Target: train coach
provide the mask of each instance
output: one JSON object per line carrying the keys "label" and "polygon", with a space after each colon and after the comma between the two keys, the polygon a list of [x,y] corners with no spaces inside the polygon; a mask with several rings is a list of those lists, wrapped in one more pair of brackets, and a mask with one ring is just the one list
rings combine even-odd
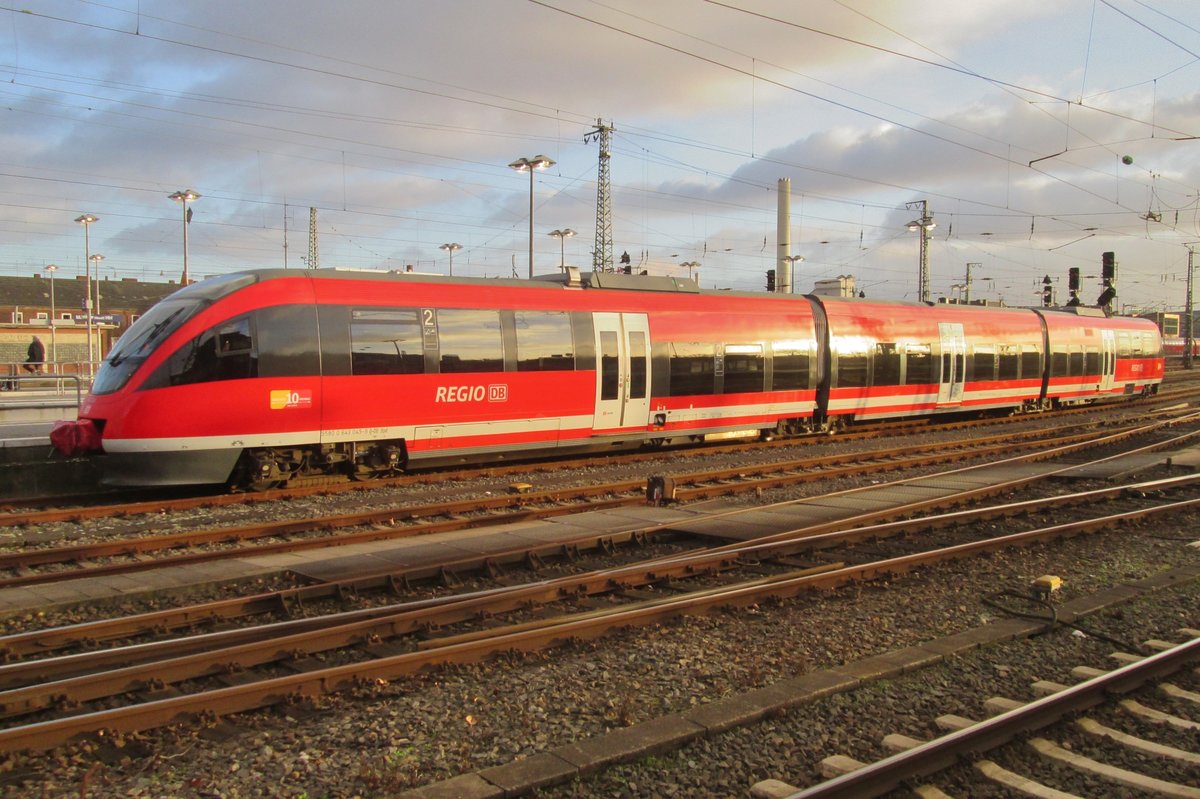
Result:
{"label": "train coach", "polygon": [[106,485],[228,484],[257,489],[332,475],[367,478],[391,474],[415,465],[745,436],[774,436],[822,430],[860,420],[974,411],[1015,411],[1153,393],[1163,378],[1162,342],[1153,323],[1105,315],[1094,308],[1059,311],[903,303],[790,295],[703,291],[689,279],[571,271],[522,281],[337,270],[261,270],[216,277],[185,287],[156,305],[123,335],[103,363],[76,421],[58,423],[51,437],[59,451],[96,456]]}

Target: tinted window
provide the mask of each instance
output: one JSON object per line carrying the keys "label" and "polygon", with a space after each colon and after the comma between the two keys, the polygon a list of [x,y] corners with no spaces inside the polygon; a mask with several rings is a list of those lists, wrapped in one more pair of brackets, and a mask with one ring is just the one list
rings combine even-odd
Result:
{"label": "tinted window", "polygon": [[[204,303],[169,298],[156,304],[119,338],[101,365],[92,387],[92,392],[98,394],[111,393],[121,388],[155,348],[194,314],[205,307]],[[157,374],[147,380],[141,388],[154,388]],[[168,385],[165,381],[158,385]]]}
{"label": "tinted window", "polygon": [[566,312],[516,311],[514,316],[517,350],[517,371],[550,371],[571,370],[575,369],[574,354],[570,318]]}
{"label": "tinted window", "polygon": [[772,389],[777,391],[805,389],[809,387],[810,352],[809,341],[780,341],[772,343],[773,363]]}
{"label": "tinted window", "polygon": [[869,383],[869,369],[870,355],[874,349],[874,344],[858,337],[846,337],[835,340],[837,387],[866,387]]}
{"label": "tinted window", "polygon": [[724,366],[725,372],[723,393],[762,392],[764,388],[765,364],[761,345],[727,345],[725,349]]}
{"label": "tinted window", "polygon": [[249,315],[227,320],[193,339],[178,350],[160,367],[160,374],[153,378],[157,386],[159,379],[164,381],[161,385],[181,385],[253,377],[257,377],[257,362],[255,354],[251,321]]}
{"label": "tinted window", "polygon": [[975,349],[974,355],[973,380],[978,381],[990,381],[995,380],[996,362],[994,347],[990,345],[981,345]]}
{"label": "tinted window", "polygon": [[256,312],[254,328],[257,336],[258,377],[317,375],[320,371],[319,343],[317,339],[316,310],[313,305],[286,305],[260,309]]}
{"label": "tinted window", "polygon": [[1085,356],[1084,374],[1089,375],[1099,375],[1101,372],[1101,362],[1099,350],[1096,346],[1087,346]]}
{"label": "tinted window", "polygon": [[933,383],[931,347],[927,344],[907,344],[906,349],[906,366],[905,385],[920,385]]}
{"label": "tinted window", "polygon": [[600,331],[600,384],[602,400],[610,400],[618,398],[619,388],[619,347],[617,333],[612,331]]}
{"label": "tinted window", "polygon": [[1042,363],[1041,354],[1034,345],[1022,345],[1021,354],[1021,375],[1022,379],[1040,379],[1042,375]]}
{"label": "tinted window", "polygon": [[1118,357],[1129,357],[1130,353],[1130,334],[1126,331],[1117,331],[1117,353]]}
{"label": "tinted window", "polygon": [[629,398],[634,399],[645,398],[647,389],[647,372],[648,358],[645,333],[638,331],[629,333],[629,357],[630,361],[629,390]]}
{"label": "tinted window", "polygon": [[484,372],[504,372],[503,350],[499,311],[490,310],[440,309],[437,313],[437,327],[441,353],[440,368],[441,373]]}
{"label": "tinted window", "polygon": [[1060,346],[1055,346],[1052,351],[1051,360],[1051,374],[1055,376],[1064,376],[1069,375],[1069,366],[1068,355],[1064,347]]}
{"label": "tinted window", "polygon": [[357,375],[420,374],[425,372],[422,331],[417,309],[357,309],[351,311],[350,326],[352,373]]}
{"label": "tinted window", "polygon": [[901,381],[901,355],[895,343],[877,343],[875,348],[874,361],[874,385],[899,385]]}
{"label": "tinted window", "polygon": [[1083,368],[1084,364],[1084,354],[1082,350],[1079,346],[1072,346],[1069,358],[1069,362],[1070,374],[1074,376],[1080,376],[1084,374]]}
{"label": "tinted window", "polygon": [[670,377],[670,396],[705,395],[715,393],[714,379],[715,371],[715,346],[711,344],[695,343],[671,343],[669,347]]}
{"label": "tinted window", "polygon": [[998,372],[997,377],[1001,380],[1015,380],[1019,377],[1020,357],[1018,348],[1014,345],[1002,345],[998,354]]}

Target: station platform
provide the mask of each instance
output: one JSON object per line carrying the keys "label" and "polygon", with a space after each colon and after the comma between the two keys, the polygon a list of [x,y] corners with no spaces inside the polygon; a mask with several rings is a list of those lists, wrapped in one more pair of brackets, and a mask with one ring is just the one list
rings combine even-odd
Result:
{"label": "station platform", "polygon": [[52,489],[62,492],[64,486],[70,486],[68,493],[83,493],[93,489],[95,481],[90,469],[52,456],[49,434],[56,420],[76,420],[84,389],[83,381],[76,377],[22,376],[15,381],[10,377],[0,378],[6,390],[0,391],[0,500],[16,500],[45,495]]}
{"label": "station platform", "polygon": [[[41,585],[0,589],[0,618],[40,610],[119,601],[135,596],[171,596],[208,586],[288,574],[312,582],[348,580],[434,568],[447,564],[479,565],[486,560],[500,564],[514,553],[540,547],[592,546],[599,538],[622,542],[640,533],[671,531],[702,536],[721,542],[744,542],[767,536],[828,525],[849,525],[864,514],[885,513],[893,518],[912,513],[919,504],[977,490],[1009,480],[1046,478],[1067,471],[1071,464],[1047,462],[985,465],[944,474],[910,479],[799,500],[764,505],[753,509],[722,499],[681,506],[623,508],[593,511],[554,518],[341,546],[334,539],[329,547],[290,553],[243,556],[201,564],[167,567],[136,573],[66,579]],[[1195,461],[1200,447],[1158,454],[1158,463]],[[1128,467],[1120,458],[1110,460],[1108,469],[1115,475]]]}

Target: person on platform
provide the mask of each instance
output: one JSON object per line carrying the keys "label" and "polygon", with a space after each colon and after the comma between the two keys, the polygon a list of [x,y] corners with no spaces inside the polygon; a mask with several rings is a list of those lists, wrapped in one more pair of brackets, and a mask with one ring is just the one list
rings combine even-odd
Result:
{"label": "person on platform", "polygon": [[45,359],[45,348],[39,337],[35,335],[32,340],[27,350],[27,357],[23,366],[24,370],[32,374],[36,374],[41,372]]}

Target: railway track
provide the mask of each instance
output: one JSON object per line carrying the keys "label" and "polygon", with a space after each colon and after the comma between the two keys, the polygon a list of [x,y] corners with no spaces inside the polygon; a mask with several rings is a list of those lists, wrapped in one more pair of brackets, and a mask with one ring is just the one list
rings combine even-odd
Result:
{"label": "railway track", "polygon": [[[521,460],[503,464],[425,471],[389,478],[361,481],[334,479],[250,493],[207,491],[197,495],[190,488],[183,497],[176,491],[152,492],[152,498],[137,498],[147,492],[128,492],[129,498],[113,503],[110,492],[89,495],[47,497],[14,503],[0,503],[0,527],[118,517],[194,509],[264,503],[308,497],[359,493],[379,489],[399,488],[486,477],[528,476],[591,464],[598,455],[594,454],[548,460]],[[838,441],[853,441],[922,432],[969,430],[1010,424],[1036,418],[1067,418],[1128,408],[1125,404],[1104,403],[1056,409],[1034,416],[1022,414],[938,421],[927,418],[857,425],[836,433]],[[775,448],[789,448],[826,439],[821,433],[813,436],[738,443],[676,446],[670,450],[673,457],[687,458]],[[1178,384],[1164,387],[1157,395],[1137,400],[1138,409],[1159,408],[1200,398],[1200,381],[1181,369]],[[662,459],[662,450],[601,455],[608,463],[635,464]]]}
{"label": "railway track", "polygon": [[[74,577],[125,574],[170,565],[194,564],[244,555],[291,552],[556,516],[579,511],[635,505],[645,502],[645,478],[591,486],[577,486],[542,492],[466,499],[405,508],[388,507],[329,517],[294,519],[240,526],[54,546],[31,546],[0,554],[0,571],[10,575],[0,579],[0,588],[35,585]],[[1086,424],[933,444],[920,447],[906,447],[673,475],[676,500],[691,501],[738,493],[752,492],[850,475],[888,472],[972,459],[1009,457],[1020,451],[1031,452],[1024,457],[1038,461],[1144,434],[1191,419],[1185,415],[1150,424],[1129,424],[1099,437]],[[79,567],[82,563],[109,558],[105,564]]]}
{"label": "railway track", "polygon": [[[1107,706],[1123,708],[1127,714],[1148,716],[1194,734],[1200,723],[1159,711],[1150,711],[1134,699],[1117,699],[1151,684],[1160,696],[1177,697],[1184,703],[1200,704],[1200,696],[1165,682],[1169,676],[1200,663],[1200,630],[1184,629],[1179,632],[1190,639],[1175,645],[1150,640],[1145,646],[1163,650],[1147,656],[1130,653],[1113,653],[1124,665],[1109,671],[1080,666],[1074,673],[1083,680],[1072,687],[1043,680],[1033,684],[1032,690],[1045,696],[1027,703],[999,697],[989,700],[985,708],[996,715],[980,722],[954,715],[941,716],[936,723],[948,733],[931,741],[921,741],[902,734],[892,734],[881,743],[899,752],[873,764],[863,764],[845,756],[832,756],[822,763],[826,770],[846,773],[801,791],[781,783],[758,785],[752,795],[760,797],[777,796],[792,799],[864,799],[882,795],[906,785],[921,784],[920,795],[928,797],[947,796],[935,787],[940,773],[961,762],[970,762],[984,782],[990,782],[996,790],[1013,789],[1025,794],[1066,797],[1038,781],[1038,774],[1018,774],[997,764],[988,754],[1022,737],[1033,736],[1026,744],[1048,761],[1064,764],[1109,781],[1118,792],[1122,786],[1130,790],[1171,797],[1200,797],[1200,788],[1084,757],[1049,740],[1050,736],[1060,737],[1069,717]],[[1156,743],[1107,726],[1086,715],[1072,725],[1078,731],[1110,741],[1143,757],[1174,764],[1177,772],[1200,772],[1200,750],[1184,750]]]}
{"label": "railway track", "polygon": [[[360,613],[106,651],[0,666],[0,712],[9,719],[64,709],[69,715],[0,729],[0,750],[52,747],[79,735],[133,732],[200,716],[208,718],[336,691],[369,691],[370,686],[446,664],[472,662],[508,651],[527,651],[605,635],[612,629],[656,623],[675,616],[776,601],[808,591],[896,575],[931,564],[1083,533],[1200,506],[1200,478],[1189,476],[1119,488],[833,532],[810,527],[751,543],[678,554],[619,568]],[[1138,509],[1092,515],[1072,522],[954,544],[848,565],[837,563],[794,569],[796,556],[864,540],[878,541],[930,529],[960,529],[975,521],[1018,514],[1032,514],[1065,505],[1096,507],[1102,501],[1152,497]],[[79,703],[139,695],[145,701],[88,712]],[[781,565],[773,574],[727,580],[723,575],[768,562]],[[228,684],[179,694],[180,684],[225,676]],[[331,665],[321,658],[338,648],[354,652],[347,662]],[[625,599],[580,609],[571,605],[603,596]],[[668,588],[651,600],[638,591],[652,584]],[[563,602],[569,606],[530,618],[530,608],[544,609]],[[1189,491],[1187,498],[1163,499],[1164,491]],[[397,650],[397,638],[424,637]],[[265,675],[252,677],[250,669],[269,666]],[[688,580],[705,583],[693,589],[680,585]],[[478,626],[467,630],[456,627],[470,621]],[[292,663],[281,676],[279,663]]]}

